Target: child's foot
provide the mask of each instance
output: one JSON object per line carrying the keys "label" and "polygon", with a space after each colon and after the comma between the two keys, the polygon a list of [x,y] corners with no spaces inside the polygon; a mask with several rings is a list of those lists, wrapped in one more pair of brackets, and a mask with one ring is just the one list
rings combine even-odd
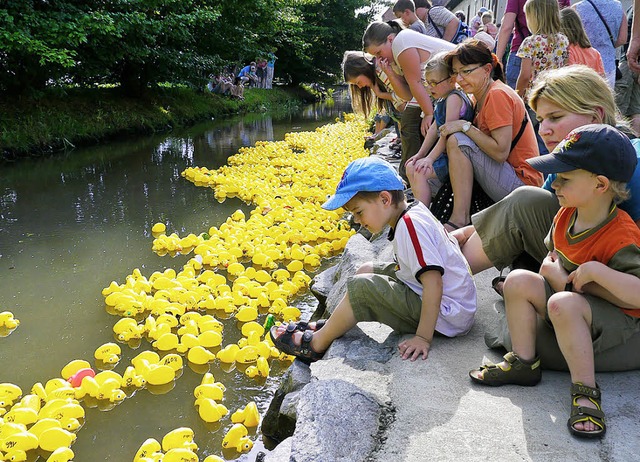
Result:
{"label": "child's foot", "polygon": [[296,323],[288,323],[294,325],[296,330],[303,332],[307,330],[316,331],[322,328],[326,324],[326,320],[322,319],[314,322],[310,322],[300,321]]}
{"label": "child's foot", "polygon": [[489,363],[469,372],[469,376],[474,382],[491,386],[499,386],[507,384],[513,384],[525,386],[533,386],[540,382],[541,376],[540,362],[539,358],[526,362],[522,360],[513,352],[509,352],[504,357],[504,361],[498,364]]}
{"label": "child's foot", "polygon": [[588,438],[600,438],[605,434],[606,430],[605,416],[601,409],[601,395],[600,390],[597,386],[594,388],[586,386],[579,382],[571,385],[572,402],[570,419],[566,422],[570,432],[577,437]]}
{"label": "child's foot", "polygon": [[270,329],[269,333],[275,347],[285,353],[296,357],[307,363],[316,361],[324,356],[324,351],[319,352],[314,349],[312,344],[315,331],[309,330],[302,331],[297,329],[296,323],[284,325],[274,326]]}

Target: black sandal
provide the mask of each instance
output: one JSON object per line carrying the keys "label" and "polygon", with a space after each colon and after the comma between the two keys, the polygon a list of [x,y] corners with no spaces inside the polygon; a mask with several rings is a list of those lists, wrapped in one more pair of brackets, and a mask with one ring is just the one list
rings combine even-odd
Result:
{"label": "black sandal", "polygon": [[293,340],[293,336],[297,331],[296,324],[288,324],[286,329],[280,336],[276,336],[276,330],[279,326],[274,326],[270,329],[269,334],[275,347],[286,354],[294,356],[307,364],[314,362],[322,358],[325,352],[319,353],[312,349],[310,343],[313,337],[313,331],[309,330],[304,331],[300,345],[296,345]]}
{"label": "black sandal", "polygon": [[[491,284],[492,287],[495,292],[502,297],[504,297],[504,283],[506,280],[506,276],[504,276],[500,275],[492,279]],[[503,284],[500,287],[499,284]]]}
{"label": "black sandal", "polygon": [[304,332],[305,331],[309,330],[313,332],[319,330],[325,325],[326,321],[326,320],[322,319],[315,322],[315,328],[311,328],[310,325],[312,321],[304,322],[306,321],[300,321],[296,323],[288,323],[290,324],[294,324],[296,329],[296,330]]}
{"label": "black sandal", "polygon": [[[578,382],[571,385],[571,390],[572,400],[570,417],[567,422],[568,429],[574,436],[582,438],[600,438],[605,435],[606,429],[605,416],[601,408],[601,393],[597,383],[595,388],[590,387]],[[600,430],[591,431],[579,430],[574,427],[575,424],[580,422],[591,422],[597,426]],[[597,407],[595,408],[581,406],[576,402],[580,398],[586,398]]]}

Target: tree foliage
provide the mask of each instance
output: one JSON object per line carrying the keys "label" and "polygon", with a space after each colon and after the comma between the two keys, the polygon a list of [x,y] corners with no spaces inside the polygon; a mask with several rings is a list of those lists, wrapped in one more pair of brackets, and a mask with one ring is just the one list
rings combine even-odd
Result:
{"label": "tree foliage", "polygon": [[201,88],[208,74],[228,65],[242,65],[273,50],[278,56],[276,75],[286,76],[292,81],[326,81],[338,72],[342,53],[347,49],[360,48],[360,38],[371,16],[370,10],[373,0],[217,0],[4,0],[0,5],[0,91],[13,94],[36,93],[49,86],[109,84],[120,85],[128,94],[137,95],[152,85],[162,82],[179,83]]}

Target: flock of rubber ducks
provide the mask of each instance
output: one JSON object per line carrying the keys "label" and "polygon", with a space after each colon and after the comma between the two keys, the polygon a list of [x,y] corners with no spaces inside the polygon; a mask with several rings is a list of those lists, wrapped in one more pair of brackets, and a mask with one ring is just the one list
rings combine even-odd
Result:
{"label": "flock of rubber ducks", "polygon": [[[114,341],[103,344],[94,351],[95,366],[80,358],[69,362],[55,379],[35,384],[27,395],[15,384],[0,383],[0,461],[35,460],[31,452],[50,462],[68,462],[75,457],[71,448],[84,421],[87,402],[102,403],[101,410],[118,405],[140,389],[158,387],[168,391],[182,374],[185,362],[203,372],[202,382],[194,390],[194,406],[203,422],[219,422],[230,417],[231,423],[222,441],[223,454],[248,452],[253,446],[247,428],[259,426],[261,416],[254,400],[232,413],[222,403],[227,388],[208,371],[210,363],[218,362],[255,379],[264,380],[270,376],[271,361],[289,361],[294,359],[274,348],[267,331],[272,323],[299,320],[300,310],[288,303],[311,284],[308,272],[317,269],[322,259],[340,252],[353,232],[339,213],[319,207],[333,191],[347,163],[366,154],[361,141],[367,127],[363,119],[347,114],[343,120],[310,132],[290,133],[282,142],[258,142],[254,148],[243,148],[218,170],[187,168],[182,175],[197,185],[214,188],[217,199],[236,196],[255,205],[248,218],[239,209],[220,225],[200,234],[180,238],[176,233],[168,235],[164,222],[153,225],[153,250],[160,255],[194,254],[178,272],[171,268],[146,276],[137,268],[121,283],[113,282],[102,291],[108,313],[121,317],[113,326]],[[193,429],[182,427],[165,434],[160,443],[152,437],[143,442],[134,457],[134,462],[199,462]],[[137,347],[145,339],[153,347],[136,355],[120,375],[115,369],[122,359],[122,344]],[[224,344],[225,319],[238,323],[242,337],[236,342]],[[0,327],[15,329],[19,323],[10,312],[0,313]],[[208,455],[204,462],[224,461],[220,456]]]}

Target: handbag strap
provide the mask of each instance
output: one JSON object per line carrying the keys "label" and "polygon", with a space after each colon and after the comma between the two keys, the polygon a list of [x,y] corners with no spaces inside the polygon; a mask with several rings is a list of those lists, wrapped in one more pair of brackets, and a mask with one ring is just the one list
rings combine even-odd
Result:
{"label": "handbag strap", "polygon": [[429,23],[433,26],[440,39],[444,38],[443,37],[443,33],[441,33],[438,27],[435,23],[431,18],[430,15],[430,10],[427,14],[427,18]]}
{"label": "handbag strap", "polygon": [[595,5],[591,0],[587,0],[587,1],[592,7],[595,11],[604,25],[607,31],[613,47],[616,48],[614,39],[611,31],[607,23],[602,15],[598,9]]}
{"label": "handbag strap", "polygon": [[513,151],[513,150],[522,136],[526,127],[528,120],[528,116],[526,110],[525,111],[525,112],[523,120],[519,131],[516,136],[511,143],[510,152]]}

